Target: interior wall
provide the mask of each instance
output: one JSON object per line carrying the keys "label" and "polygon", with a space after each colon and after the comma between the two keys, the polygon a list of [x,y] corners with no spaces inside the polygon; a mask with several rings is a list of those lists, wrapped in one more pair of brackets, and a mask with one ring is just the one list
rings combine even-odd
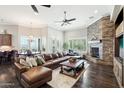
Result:
{"label": "interior wall", "polygon": [[65,40],[67,40],[75,38],[87,38],[87,28],[83,28],[81,29],[77,29],[65,31],[64,36],[65,34],[64,38],[65,36]]}
{"label": "interior wall", "polygon": [[[63,32],[55,29],[51,27],[48,27],[48,31],[47,42],[48,40],[47,45],[48,45],[47,48],[48,51],[46,52],[51,52],[49,53],[53,52],[53,49],[51,49],[55,46],[57,49],[57,51],[62,51],[63,49]],[[57,46],[56,41],[54,45],[53,43],[53,40],[58,41],[59,41],[59,46]]]}

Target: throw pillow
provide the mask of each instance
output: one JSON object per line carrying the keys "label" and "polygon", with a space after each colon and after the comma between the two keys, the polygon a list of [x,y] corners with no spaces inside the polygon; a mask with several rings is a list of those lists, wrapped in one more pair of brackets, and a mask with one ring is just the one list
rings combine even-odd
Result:
{"label": "throw pillow", "polygon": [[39,59],[44,63],[46,63],[44,59],[42,57],[38,56]]}
{"label": "throw pillow", "polygon": [[58,53],[56,53],[57,59],[59,57]]}
{"label": "throw pillow", "polygon": [[62,57],[64,56],[62,52],[60,53]]}
{"label": "throw pillow", "polygon": [[29,65],[30,67],[34,67],[33,66],[29,57],[26,57],[26,61]]}
{"label": "throw pillow", "polygon": [[36,59],[37,65],[42,65],[43,64],[42,60],[37,57],[34,59]]}
{"label": "throw pillow", "polygon": [[27,67],[31,67],[30,66],[24,59],[20,59],[20,64],[21,64]]}
{"label": "throw pillow", "polygon": [[36,62],[35,58],[30,58],[30,59],[32,66],[37,66],[37,62]]}

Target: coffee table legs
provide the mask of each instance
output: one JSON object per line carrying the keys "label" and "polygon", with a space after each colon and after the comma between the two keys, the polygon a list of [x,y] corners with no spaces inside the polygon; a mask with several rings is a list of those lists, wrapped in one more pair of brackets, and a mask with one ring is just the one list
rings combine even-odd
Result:
{"label": "coffee table legs", "polygon": [[77,71],[76,73],[76,69],[73,69],[74,75],[73,75],[75,78]]}
{"label": "coffee table legs", "polygon": [[[77,73],[76,68],[73,68],[74,75],[73,76],[75,77]],[[82,70],[84,67],[84,61],[82,64]]]}
{"label": "coffee table legs", "polygon": [[63,66],[61,64],[61,69],[60,73],[63,73]]}

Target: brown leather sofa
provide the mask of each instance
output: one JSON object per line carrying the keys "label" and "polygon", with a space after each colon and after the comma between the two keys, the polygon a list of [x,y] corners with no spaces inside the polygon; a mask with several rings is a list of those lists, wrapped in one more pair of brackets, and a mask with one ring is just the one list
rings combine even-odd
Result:
{"label": "brown leather sofa", "polygon": [[69,56],[68,56],[63,53],[58,53],[54,54],[43,54],[38,56],[42,56],[44,58],[45,62],[42,66],[40,66],[34,67],[30,69],[26,67],[25,66],[20,64],[19,62],[19,58],[18,57],[15,63],[14,62],[16,74],[19,81],[23,86],[24,87],[38,87],[43,84],[51,80],[52,80],[52,70],[50,69],[54,69],[58,67],[60,63],[69,59],[71,57]]}
{"label": "brown leather sofa", "polygon": [[28,68],[16,62],[14,63],[15,65],[15,69],[16,75],[18,80],[22,86],[27,88],[28,87],[35,87],[35,88],[40,86],[45,83],[52,80],[52,70],[46,67],[40,66],[35,67],[31,68]]}
{"label": "brown leather sofa", "polygon": [[62,54],[60,53],[57,53],[53,54],[45,54],[41,55],[44,59],[46,63],[42,65],[49,68],[54,69],[60,66],[59,65],[59,64],[64,61],[68,60],[70,57],[71,56],[68,56],[63,53]]}
{"label": "brown leather sofa", "polygon": [[52,70],[48,68],[41,66],[36,66],[38,67],[34,67],[27,71],[21,74],[21,84],[25,87],[27,88],[28,86],[28,88],[32,87],[36,87],[34,88],[39,87],[43,84],[47,82],[52,80]]}

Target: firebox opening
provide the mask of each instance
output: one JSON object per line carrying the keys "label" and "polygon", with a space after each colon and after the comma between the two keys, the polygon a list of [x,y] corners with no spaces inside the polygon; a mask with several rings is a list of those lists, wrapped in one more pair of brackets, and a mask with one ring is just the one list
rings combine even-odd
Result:
{"label": "firebox opening", "polygon": [[91,56],[94,57],[99,58],[100,57],[99,54],[99,48],[97,47],[91,47]]}

